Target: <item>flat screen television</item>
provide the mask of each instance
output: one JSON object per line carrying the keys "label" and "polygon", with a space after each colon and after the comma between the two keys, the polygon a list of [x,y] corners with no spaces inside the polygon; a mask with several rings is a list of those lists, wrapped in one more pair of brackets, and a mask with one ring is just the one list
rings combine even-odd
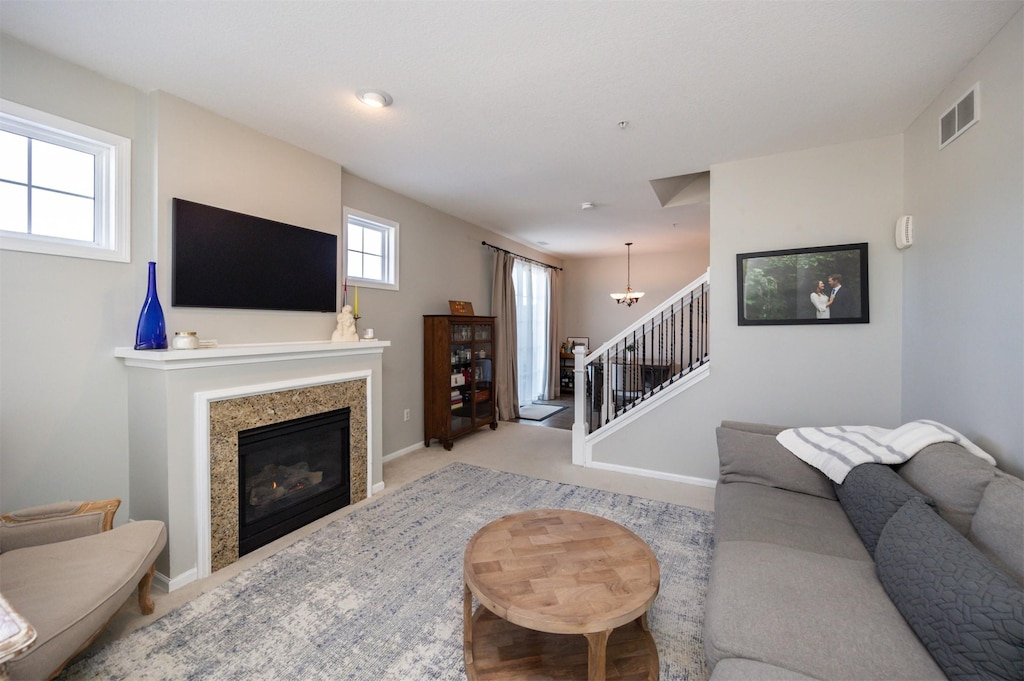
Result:
{"label": "flat screen television", "polygon": [[337,304],[337,235],[330,234],[175,198],[172,203],[172,306],[189,307],[334,312]]}

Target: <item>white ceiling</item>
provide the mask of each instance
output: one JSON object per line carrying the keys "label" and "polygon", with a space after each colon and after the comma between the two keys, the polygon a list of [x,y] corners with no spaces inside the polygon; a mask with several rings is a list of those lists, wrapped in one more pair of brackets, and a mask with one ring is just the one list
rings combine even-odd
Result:
{"label": "white ceiling", "polygon": [[[710,164],[902,132],[1023,5],[1022,0],[600,1],[394,1],[0,0],[0,29],[32,45],[144,91],[161,90],[338,162],[348,171],[458,217],[550,253],[567,257],[621,254],[625,241],[634,241],[633,253],[675,250],[707,239],[709,208],[705,200],[660,201],[650,181],[709,170]],[[353,96],[361,88],[381,88],[394,96],[393,107],[369,110]]]}

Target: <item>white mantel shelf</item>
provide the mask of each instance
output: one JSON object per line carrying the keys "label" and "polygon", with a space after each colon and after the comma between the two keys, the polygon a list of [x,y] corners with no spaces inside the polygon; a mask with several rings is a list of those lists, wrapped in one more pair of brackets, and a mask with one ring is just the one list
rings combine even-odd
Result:
{"label": "white mantel shelf", "polygon": [[372,354],[381,354],[386,347],[390,347],[392,342],[385,340],[351,342],[307,341],[279,343],[222,345],[212,348],[203,348],[188,350],[167,349],[163,350],[136,350],[132,347],[115,347],[115,356],[124,360],[126,366],[166,371],[241,364]]}

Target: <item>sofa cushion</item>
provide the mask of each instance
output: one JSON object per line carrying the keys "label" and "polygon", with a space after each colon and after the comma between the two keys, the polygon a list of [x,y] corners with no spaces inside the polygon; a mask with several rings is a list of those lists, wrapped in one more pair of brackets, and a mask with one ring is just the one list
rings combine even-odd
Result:
{"label": "sofa cushion", "polygon": [[973,543],[998,566],[1004,569],[1020,583],[1024,584],[1024,522],[1024,481],[1006,474],[999,474],[986,488],[972,522],[968,538]]}
{"label": "sofa cushion", "polygon": [[747,658],[822,679],[945,679],[943,673],[885,593],[875,576],[873,563],[808,552],[762,542],[733,541],[716,544],[706,607],[704,636],[709,666],[729,658]]}
{"label": "sofa cushion", "polygon": [[1019,679],[1024,666],[1024,593],[1014,581],[989,560],[973,545],[919,499],[911,499],[891,519],[883,531],[876,550],[876,564],[880,581],[893,602],[951,680],[983,679]]}
{"label": "sofa cushion", "polygon": [[873,463],[868,463],[854,467],[841,484],[834,484],[837,497],[844,511],[863,542],[866,549],[873,556],[878,539],[888,520],[911,498],[926,498],[905,481],[888,465]]}
{"label": "sofa cushion", "polygon": [[719,482],[750,482],[812,495],[835,500],[835,494],[827,477],[795,456],[775,439],[774,435],[719,426],[716,430],[720,467]]}
{"label": "sofa cushion", "polygon": [[752,433],[768,435],[775,437],[784,430],[788,429],[790,426],[783,426],[751,422],[727,420],[723,420],[720,427]]}
{"label": "sofa cushion", "polygon": [[777,666],[742,658],[730,658],[721,661],[716,664],[709,681],[816,681],[814,678]]}
{"label": "sofa cushion", "polygon": [[760,541],[830,555],[865,561],[872,560],[839,503],[818,497],[752,483],[734,482],[717,485],[715,496],[715,538],[717,543],[728,541]]}
{"label": "sofa cushion", "polygon": [[896,470],[910,485],[932,499],[939,514],[964,536],[969,532],[971,521],[986,487],[996,476],[997,468],[968,452],[960,446],[953,443],[937,443],[924,448]]}
{"label": "sofa cushion", "polygon": [[11,604],[38,632],[36,643],[28,654],[9,663],[10,678],[47,678],[67,660],[109,620],[127,600],[166,543],[164,524],[158,521],[137,521],[91,536],[6,552],[0,555],[0,590]]}

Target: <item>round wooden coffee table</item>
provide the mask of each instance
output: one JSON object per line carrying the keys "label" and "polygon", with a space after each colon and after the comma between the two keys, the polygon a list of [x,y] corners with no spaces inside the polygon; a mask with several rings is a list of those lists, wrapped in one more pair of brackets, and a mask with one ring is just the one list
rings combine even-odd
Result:
{"label": "round wooden coffee table", "polygon": [[[652,549],[635,533],[607,519],[578,511],[543,509],[515,513],[489,523],[472,537],[464,553],[464,652],[467,675],[471,681],[532,678],[587,679],[591,681],[656,680],[659,674],[658,652],[647,625],[647,613],[660,589],[660,568]],[[474,595],[481,605],[473,614],[472,603]]]}

